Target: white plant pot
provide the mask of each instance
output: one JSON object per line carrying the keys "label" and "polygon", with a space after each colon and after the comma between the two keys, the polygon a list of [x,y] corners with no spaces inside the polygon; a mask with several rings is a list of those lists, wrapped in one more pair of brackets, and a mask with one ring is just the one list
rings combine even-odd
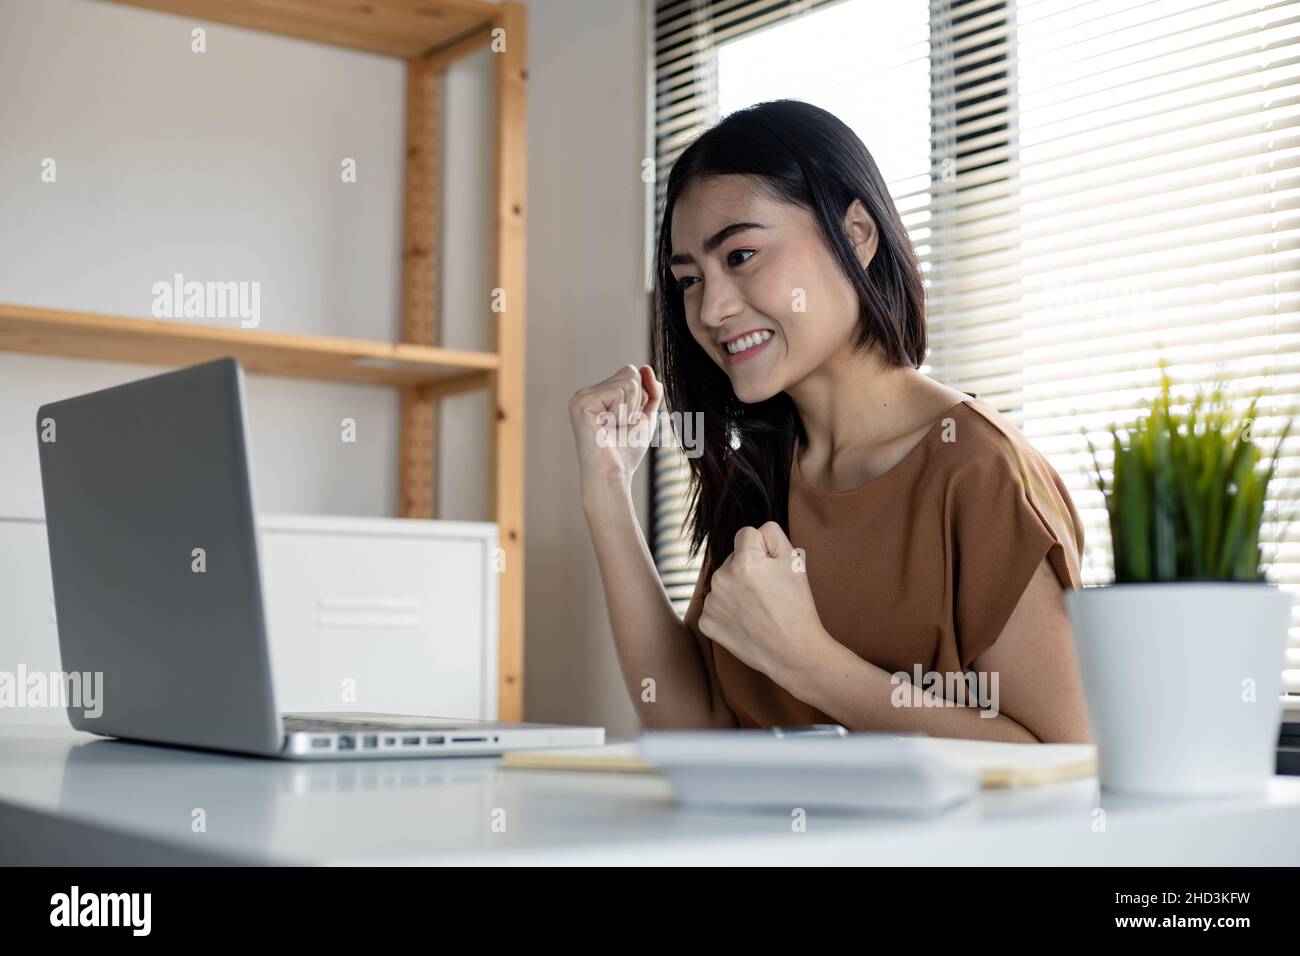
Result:
{"label": "white plant pot", "polygon": [[1171,582],[1118,584],[1065,590],[1064,598],[1072,625],[1104,790],[1168,796],[1213,796],[1261,792],[1274,772],[1281,717],[1280,699],[1292,595],[1271,584],[1260,582]]}

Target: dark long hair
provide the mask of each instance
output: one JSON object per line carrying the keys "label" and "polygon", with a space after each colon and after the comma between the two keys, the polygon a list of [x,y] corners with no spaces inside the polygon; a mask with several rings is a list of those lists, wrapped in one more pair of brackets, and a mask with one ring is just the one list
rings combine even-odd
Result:
{"label": "dark long hair", "polygon": [[[744,404],[737,399],[728,376],[698,344],[687,327],[682,294],[669,267],[673,210],[677,200],[690,182],[703,177],[734,174],[750,177],[757,189],[774,200],[802,206],[814,214],[826,244],[856,291],[860,306],[853,350],[861,354],[875,345],[890,366],[921,366],[927,347],[923,277],[910,242],[882,176],[860,137],[831,113],[802,101],[784,99],[761,103],[730,114],[697,138],[678,158],[670,172],[656,254],[654,360],[664,387],[665,409],[671,412],[703,413],[702,454],[688,458],[691,474],[687,494],[690,554],[693,558],[707,539],[711,565],[716,568],[732,551],[737,530],[775,520],[789,534],[787,501],[794,442],[807,440],[792,399],[784,391],[760,403]],[[867,269],[863,269],[842,223],[853,199],[860,199],[878,227],[878,247]]]}

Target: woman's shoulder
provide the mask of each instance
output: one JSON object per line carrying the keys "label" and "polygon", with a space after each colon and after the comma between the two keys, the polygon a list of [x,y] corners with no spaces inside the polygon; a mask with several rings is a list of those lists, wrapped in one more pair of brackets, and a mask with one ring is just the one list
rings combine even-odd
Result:
{"label": "woman's shoulder", "polygon": [[1070,562],[1075,568],[1084,546],[1082,521],[1064,480],[1050,461],[1011,419],[980,396],[963,403],[964,414],[955,420],[954,429],[957,434],[948,482],[953,497],[969,523],[1005,521],[1009,510],[1020,509],[1035,516],[1039,524],[1072,553]]}
{"label": "woman's shoulder", "polygon": [[949,427],[939,436],[954,454],[949,455],[953,476],[962,475],[973,478],[1003,472],[1024,477],[1031,471],[1054,471],[1049,461],[1035,448],[1017,425],[982,396],[969,397],[960,406],[960,414],[951,416],[944,423]]}

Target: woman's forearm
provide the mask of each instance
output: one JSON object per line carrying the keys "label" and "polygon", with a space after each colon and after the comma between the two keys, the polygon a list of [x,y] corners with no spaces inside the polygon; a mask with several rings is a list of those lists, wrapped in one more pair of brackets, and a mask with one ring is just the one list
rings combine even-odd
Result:
{"label": "woman's forearm", "polygon": [[1009,716],[999,713],[992,716],[975,706],[957,706],[937,694],[908,682],[896,683],[888,672],[863,659],[827,633],[819,651],[794,671],[773,677],[793,695],[830,716],[851,731],[922,732],[931,736],[1036,743],[1038,738]]}
{"label": "woman's forearm", "polygon": [[675,611],[659,577],[638,522],[629,489],[615,485],[583,490],[582,503],[596,553],[618,658],[626,686],[643,726],[649,729],[682,729],[726,725],[713,711],[711,689],[695,640]]}

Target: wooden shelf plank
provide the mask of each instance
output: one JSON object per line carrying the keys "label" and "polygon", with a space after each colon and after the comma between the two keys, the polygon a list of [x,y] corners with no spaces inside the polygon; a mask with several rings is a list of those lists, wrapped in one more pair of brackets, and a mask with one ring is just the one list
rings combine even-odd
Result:
{"label": "wooden shelf plank", "polygon": [[506,292],[506,309],[496,314],[494,349],[502,364],[494,389],[496,425],[492,455],[493,511],[500,530],[500,545],[504,553],[504,570],[499,577],[500,610],[498,720],[523,721],[524,700],[525,548],[524,517],[525,494],[526,248],[526,165],[527,9],[521,4],[507,1],[500,6],[505,47],[493,55],[495,77],[494,102],[495,139],[494,146],[493,284]]}
{"label": "wooden shelf plank", "polygon": [[[441,259],[439,247],[438,202],[441,184],[439,172],[441,70],[425,59],[408,60],[406,84],[406,134],[403,229],[402,342],[434,346],[441,340]],[[399,514],[404,517],[431,519],[438,516],[439,486],[440,405],[436,397],[419,388],[402,390],[398,485]]]}
{"label": "wooden shelf plank", "polygon": [[186,366],[230,355],[238,358],[248,372],[295,378],[392,386],[423,386],[442,395],[490,386],[499,363],[497,354],[412,344],[280,333],[0,304],[0,351],[168,366]]}
{"label": "wooden shelf plank", "polygon": [[499,5],[478,0],[322,0],[112,0],[125,4],[212,22],[222,23],[311,41],[404,58],[426,55],[489,26],[499,11]]}

